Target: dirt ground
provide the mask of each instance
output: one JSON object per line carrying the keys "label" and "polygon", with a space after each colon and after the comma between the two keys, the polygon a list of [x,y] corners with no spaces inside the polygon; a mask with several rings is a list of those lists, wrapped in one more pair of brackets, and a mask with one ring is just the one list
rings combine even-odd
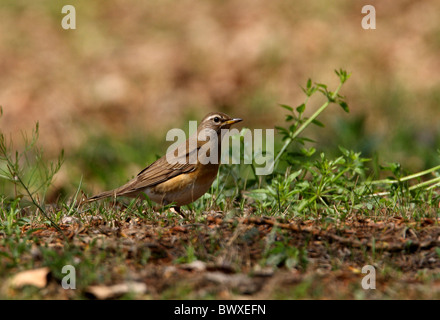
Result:
{"label": "dirt ground", "polygon": [[[381,299],[388,298],[431,299],[440,297],[440,281],[436,271],[440,266],[439,253],[436,247],[440,245],[440,227],[437,220],[427,219],[417,222],[410,222],[398,217],[383,220],[350,218],[343,222],[286,220],[263,217],[238,217],[226,218],[219,212],[206,213],[205,219],[190,219],[182,224],[177,217],[155,214],[154,218],[135,217],[108,223],[98,217],[91,218],[85,223],[73,218],[65,219],[61,226],[70,242],[70,248],[55,229],[45,227],[33,232],[36,247],[46,245],[61,253],[74,247],[78,252],[76,262],[81,277],[81,265],[91,256],[98,256],[105,251],[106,259],[100,267],[95,268],[98,276],[75,290],[63,290],[59,283],[60,279],[53,278],[42,294],[47,297],[66,298],[119,298],[118,292],[110,293],[114,285],[134,281],[146,287],[132,298],[175,299],[185,298],[196,299],[306,299],[310,298],[327,299]],[[362,289],[362,280],[369,272],[362,273],[364,265],[373,265],[376,275],[375,289]],[[289,265],[285,259],[277,259],[277,253],[289,251],[289,248],[298,248],[293,256],[293,263]],[[273,250],[271,239],[284,244],[283,250],[278,252]],[[109,295],[99,296],[96,287],[109,289]]]}
{"label": "dirt ground", "polygon": [[[162,0],[140,1],[101,0],[75,3],[78,19],[76,31],[61,28],[63,2],[48,1],[3,0],[0,18],[0,102],[3,112],[0,122],[1,132],[11,136],[20,149],[21,131],[28,132],[39,122],[41,145],[47,157],[56,158],[64,148],[66,162],[56,177],[49,203],[57,203],[62,189],[67,199],[73,197],[81,180],[88,191],[109,189],[153,161],[157,153],[164,154],[166,131],[174,127],[183,128],[187,120],[200,120],[207,112],[218,110],[244,119],[242,125],[251,128],[271,128],[284,122],[285,112],[278,104],[300,105],[305,98],[301,88],[311,78],[332,88],[337,80],[333,71],[342,67],[353,74],[342,92],[351,108],[348,116],[338,107],[321,119],[328,131],[307,131],[307,136],[318,142],[317,150],[333,145],[359,151],[366,157],[380,154],[380,163],[398,162],[413,173],[438,164],[440,102],[440,23],[438,17],[440,2],[435,0],[390,2],[378,1],[277,1],[247,0],[203,1],[187,0],[171,3]],[[397,298],[440,299],[440,226],[437,218],[411,219],[400,218],[398,212],[353,215],[343,220],[315,216],[304,220],[254,216],[251,210],[236,213],[208,212],[182,220],[172,212],[140,212],[131,216],[122,209],[111,214],[99,208],[99,214],[60,217],[60,225],[67,239],[47,224],[26,223],[14,240],[6,231],[0,234],[0,281],[32,268],[47,267],[48,282],[40,289],[28,291],[0,288],[0,297],[61,298],[94,298],[107,299],[123,297],[165,299],[191,298],[256,299],[376,299]],[[78,274],[77,290],[63,290],[61,266],[72,263]],[[364,30],[361,26],[362,6],[373,4],[377,12],[377,30]],[[361,270],[367,265],[373,266],[376,273],[376,289],[362,289],[362,281],[366,275]],[[322,102],[312,100],[306,114],[311,113]],[[135,284],[136,290],[118,287],[127,283]],[[125,162],[118,162],[122,153]]]}

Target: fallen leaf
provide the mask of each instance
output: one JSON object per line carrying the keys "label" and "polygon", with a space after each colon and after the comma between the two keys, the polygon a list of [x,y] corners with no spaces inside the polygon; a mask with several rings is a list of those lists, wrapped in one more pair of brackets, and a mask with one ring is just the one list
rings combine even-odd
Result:
{"label": "fallen leaf", "polygon": [[361,272],[362,271],[358,268],[350,266],[348,266],[348,269],[355,274],[360,274]]}
{"label": "fallen leaf", "polygon": [[233,290],[237,290],[240,294],[250,294],[254,293],[260,289],[262,282],[254,278],[251,278],[244,274],[236,274],[230,275],[219,272],[209,272],[205,274],[205,280],[219,284],[227,287]]}
{"label": "fallen leaf", "polygon": [[147,291],[147,287],[145,283],[141,282],[128,282],[109,286],[99,285],[89,286],[85,292],[97,299],[104,300],[117,298],[125,294],[129,293],[142,294]]}
{"label": "fallen leaf", "polygon": [[173,275],[177,273],[178,269],[174,266],[166,266],[164,269],[163,273],[163,277],[166,279],[170,278]]}
{"label": "fallen leaf", "polygon": [[181,232],[185,233],[189,231],[184,227],[180,226],[175,226],[170,229],[172,233],[173,232]]}
{"label": "fallen leaf", "polygon": [[34,286],[38,288],[43,288],[47,285],[49,278],[50,274],[50,270],[47,266],[43,268],[36,269],[19,272],[10,279],[10,286],[17,288],[21,288],[24,286],[29,285]]}
{"label": "fallen leaf", "polygon": [[192,262],[187,264],[183,264],[179,267],[182,269],[193,271],[205,271],[206,269],[206,263],[202,261],[198,260],[196,260]]}

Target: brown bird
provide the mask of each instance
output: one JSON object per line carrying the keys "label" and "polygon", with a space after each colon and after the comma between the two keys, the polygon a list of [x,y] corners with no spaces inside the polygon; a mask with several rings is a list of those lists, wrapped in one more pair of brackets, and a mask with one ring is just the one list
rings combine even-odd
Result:
{"label": "brown bird", "polygon": [[[238,118],[233,118],[221,112],[214,112],[205,116],[198,127],[196,136],[190,138],[144,169],[134,178],[122,186],[115,189],[98,194],[85,200],[86,203],[109,197],[116,197],[120,196],[135,197],[145,194],[153,201],[162,205],[175,204],[176,211],[180,213],[180,206],[188,204],[195,201],[208,191],[217,175],[220,161],[221,149],[222,129],[229,129],[231,125],[243,120]],[[211,150],[217,150],[216,154],[211,155]],[[179,150],[185,151],[179,155]],[[204,140],[204,136],[209,137]]]}

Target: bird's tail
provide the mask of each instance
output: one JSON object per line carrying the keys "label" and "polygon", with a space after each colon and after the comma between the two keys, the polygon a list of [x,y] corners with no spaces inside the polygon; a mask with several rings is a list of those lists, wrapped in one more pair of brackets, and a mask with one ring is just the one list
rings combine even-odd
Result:
{"label": "bird's tail", "polygon": [[130,181],[124,185],[118,188],[103,192],[98,194],[91,197],[87,197],[81,202],[84,203],[88,203],[110,197],[114,198],[114,199],[119,196],[125,196],[132,197],[137,195],[137,193],[132,191],[131,187],[132,181],[134,180]]}
{"label": "bird's tail", "polygon": [[92,202],[106,198],[110,197],[114,197],[114,199],[117,195],[117,194],[116,190],[109,190],[111,191],[106,191],[91,197],[85,199],[82,203],[88,203]]}

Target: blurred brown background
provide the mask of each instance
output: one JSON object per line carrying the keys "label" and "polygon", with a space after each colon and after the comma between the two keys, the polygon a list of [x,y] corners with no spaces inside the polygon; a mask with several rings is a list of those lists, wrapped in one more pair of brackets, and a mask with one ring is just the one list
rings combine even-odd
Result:
{"label": "blurred brown background", "polygon": [[[439,162],[438,150],[440,139],[440,2],[435,0],[415,1],[336,1],[243,0],[207,1],[186,0],[176,1],[162,0],[136,1],[132,0],[46,1],[2,0],[0,14],[0,100],[4,113],[0,121],[1,131],[19,137],[20,130],[30,130],[38,120],[41,128],[40,141],[50,157],[56,155],[64,147],[67,161],[56,181],[60,184],[68,182],[76,186],[82,174],[89,182],[98,169],[109,168],[113,171],[103,170],[92,189],[97,190],[123,182],[123,175],[132,174],[166,150],[165,133],[172,127],[184,127],[188,119],[199,120],[209,111],[219,110],[244,119],[243,126],[254,128],[268,128],[283,124],[285,111],[276,104],[299,105],[304,98],[301,88],[309,78],[335,88],[339,81],[332,70],[342,68],[350,72],[352,76],[341,92],[346,98],[352,113],[346,114],[335,105],[320,118],[327,128],[306,132],[317,140],[320,149],[334,148],[340,145],[363,152],[367,157],[379,152],[381,161],[398,161],[411,170],[418,170]],[[375,5],[377,30],[362,30],[362,7],[368,4]],[[76,30],[63,30],[61,8],[68,3],[76,7]],[[308,113],[316,109],[322,101],[316,101],[309,106]]]}

